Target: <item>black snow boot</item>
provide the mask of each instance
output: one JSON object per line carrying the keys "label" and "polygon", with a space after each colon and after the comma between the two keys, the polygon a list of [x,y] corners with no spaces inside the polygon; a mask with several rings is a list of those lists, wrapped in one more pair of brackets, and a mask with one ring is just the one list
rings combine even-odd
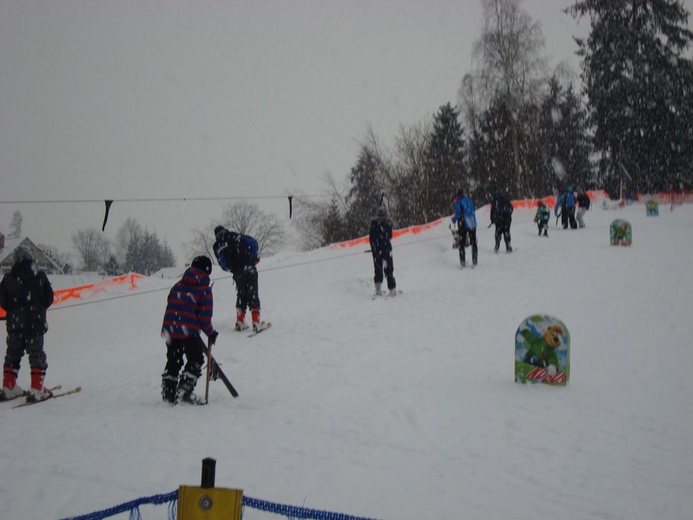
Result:
{"label": "black snow boot", "polygon": [[178,389],[176,393],[176,402],[179,402],[196,405],[202,405],[206,404],[203,399],[193,393],[193,392],[197,379],[198,378],[187,372],[184,372],[181,377],[178,385]]}
{"label": "black snow boot", "polygon": [[176,399],[177,382],[177,378],[164,373],[162,376],[162,399],[164,402],[175,403]]}

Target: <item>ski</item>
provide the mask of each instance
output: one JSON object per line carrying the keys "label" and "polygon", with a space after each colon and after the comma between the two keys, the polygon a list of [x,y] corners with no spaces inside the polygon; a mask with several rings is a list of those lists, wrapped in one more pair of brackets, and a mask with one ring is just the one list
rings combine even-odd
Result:
{"label": "ski", "polygon": [[[5,398],[1,391],[0,394],[0,402],[4,402],[11,401],[17,398],[22,397],[26,397],[27,393],[26,391],[23,393],[13,397],[9,398]],[[53,392],[62,388],[61,384],[56,386],[49,388],[49,391]]]}
{"label": "ski", "polygon": [[238,393],[217,362],[214,358],[210,356],[209,358],[211,363],[211,379],[216,380],[220,378],[231,394],[235,398],[239,397]]}
{"label": "ski", "polygon": [[271,322],[264,322],[264,321],[260,323],[260,327],[258,330],[251,332],[248,336],[248,337],[252,337],[266,330],[272,326]]}
{"label": "ski", "polygon": [[374,300],[380,297],[390,298],[401,295],[402,294],[402,290],[401,289],[397,289],[394,295],[389,293],[391,292],[387,291],[383,291],[377,292],[374,294],[372,299]]}
{"label": "ski", "polygon": [[18,408],[22,407],[36,404],[52,400],[53,399],[81,392],[81,385],[71,390],[59,393],[55,393],[51,395],[52,396],[42,400],[30,401],[26,401],[23,403],[13,406],[13,408]]}

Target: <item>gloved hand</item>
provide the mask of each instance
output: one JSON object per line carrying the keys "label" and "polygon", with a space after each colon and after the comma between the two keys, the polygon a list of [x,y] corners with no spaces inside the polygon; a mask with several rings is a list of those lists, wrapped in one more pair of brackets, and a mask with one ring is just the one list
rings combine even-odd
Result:
{"label": "gloved hand", "polygon": [[211,334],[208,336],[210,345],[214,345],[218,336],[218,332],[215,330],[213,330]]}

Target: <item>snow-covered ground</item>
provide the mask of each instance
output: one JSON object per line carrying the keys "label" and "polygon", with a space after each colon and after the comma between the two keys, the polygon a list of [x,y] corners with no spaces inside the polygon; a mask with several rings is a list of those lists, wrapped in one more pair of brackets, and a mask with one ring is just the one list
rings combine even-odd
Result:
{"label": "snow-covered ground", "polygon": [[[371,258],[360,249],[278,254],[259,263],[263,318],[273,321],[273,329],[252,339],[232,331],[235,291],[229,275],[214,269],[215,325],[221,333],[214,352],[241,395],[234,401],[220,381],[213,383],[208,407],[170,406],[160,401],[160,379],[166,353],[159,332],[167,292],[174,280],[149,278],[137,290],[77,306],[54,307],[49,313],[47,385],[83,386],[82,394],[19,409],[0,402],[0,518],[18,520],[55,519],[86,514],[142,497],[173,491],[181,484],[199,486],[202,458],[216,458],[216,486],[242,489],[253,498],[358,516],[397,520],[440,519],[689,519],[693,510],[693,270],[693,206],[663,207],[659,217],[646,217],[643,204],[607,212],[598,205],[587,214],[585,230],[561,230],[551,220],[550,238],[537,237],[532,210],[516,209],[512,230],[515,253],[493,254],[487,207],[478,211],[480,252],[478,269],[461,269],[446,225],[394,240],[395,272],[402,296],[372,300]],[[515,384],[513,374],[515,331],[522,320],[533,313],[549,313],[563,320],[571,332],[571,380],[566,388]],[[633,224],[633,247],[609,246],[609,223],[623,217]],[[165,506],[144,506],[142,519],[167,518]],[[245,520],[280,518],[276,515],[245,508]],[[26,360],[19,384],[30,385]]]}

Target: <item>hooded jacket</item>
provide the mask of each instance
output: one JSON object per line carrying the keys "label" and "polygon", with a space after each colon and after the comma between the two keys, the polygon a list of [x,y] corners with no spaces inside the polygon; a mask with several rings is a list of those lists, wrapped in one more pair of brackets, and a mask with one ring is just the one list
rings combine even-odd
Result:
{"label": "hooded jacket", "polygon": [[391,240],[392,238],[392,221],[385,215],[372,217],[369,230],[369,241],[372,251],[376,254],[382,254],[392,250]]}
{"label": "hooded jacket", "polygon": [[237,273],[247,269],[253,268],[259,261],[257,241],[252,237],[221,228],[216,235],[216,240],[213,246],[214,253],[221,268],[228,272]]}
{"label": "hooded jacket", "polygon": [[7,333],[11,336],[35,337],[45,334],[48,329],[46,317],[46,311],[53,302],[54,292],[46,275],[43,271],[39,271],[31,258],[25,258],[14,264],[11,270],[0,283],[0,305],[7,313]]}
{"label": "hooded jacket", "polygon": [[463,221],[465,229],[476,229],[477,225],[475,214],[475,207],[473,201],[468,197],[462,194],[456,196],[453,203],[454,209],[454,214],[452,220],[453,225],[459,220]]}
{"label": "hooded jacket", "polygon": [[197,335],[201,329],[209,337],[214,331],[212,326],[213,304],[213,298],[208,275],[202,270],[195,267],[188,267],[182,278],[171,289],[168,296],[161,334],[165,337],[169,338],[181,339]]}

